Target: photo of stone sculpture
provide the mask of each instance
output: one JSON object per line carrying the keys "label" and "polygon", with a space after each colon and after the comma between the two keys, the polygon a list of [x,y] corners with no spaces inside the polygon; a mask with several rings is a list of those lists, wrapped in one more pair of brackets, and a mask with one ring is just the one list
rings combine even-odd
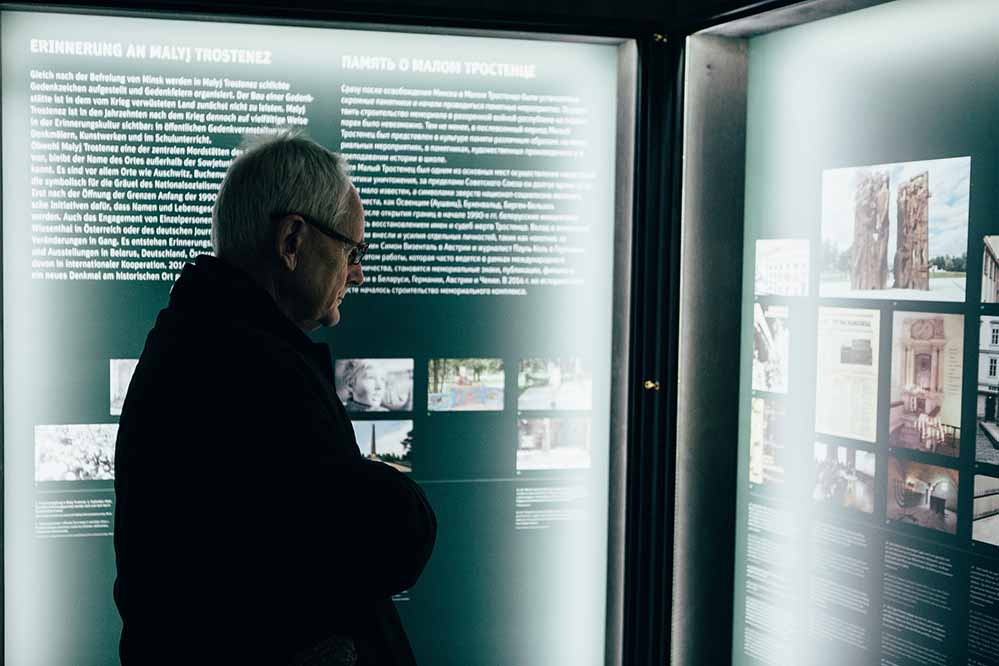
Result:
{"label": "photo of stone sculpture", "polygon": [[749,482],[753,485],[780,488],[784,485],[788,451],[786,447],[786,415],[783,401],[752,397],[751,404]]}
{"label": "photo of stone sculpture", "polygon": [[348,412],[371,412],[412,411],[413,395],[413,377],[414,363],[413,359],[345,359],[336,361],[334,374],[337,394]]}
{"label": "photo of stone sculpture", "polygon": [[592,406],[592,378],[589,369],[579,357],[550,359],[540,358],[523,359],[520,362],[518,376],[518,410],[589,410]]}
{"label": "photo of stone sculpture", "polygon": [[876,457],[874,453],[843,446],[817,442],[814,445],[814,458],[815,480],[812,496],[815,501],[868,513],[873,513],[874,501]]}
{"label": "photo of stone sculpture", "polygon": [[136,368],[138,363],[138,359],[110,359],[110,415],[120,416],[122,408],[129,384]]}
{"label": "photo of stone sculpture", "polygon": [[973,540],[999,546],[999,478],[981,475],[976,475],[974,479],[974,489],[972,535]]}
{"label": "photo of stone sculpture", "polygon": [[587,417],[548,417],[544,418],[518,418],[518,440],[516,460],[517,471],[536,470],[583,469],[591,467],[591,419]]}
{"label": "photo of stone sculpture", "polygon": [[799,296],[807,296],[809,279],[809,241],[805,239],[762,239],[756,241],[755,250],[754,295]]}
{"label": "photo of stone sculpture", "polygon": [[823,172],[822,187],[821,257],[820,296],[825,297],[957,301],[965,301],[971,157],[942,159],[835,169]]}
{"label": "photo of stone sculpture", "polygon": [[896,311],[893,320],[891,392],[889,427],[889,445],[956,457],[960,454],[961,395],[963,364],[963,315]]}
{"label": "photo of stone sculpture", "polygon": [[473,358],[469,359],[430,359],[428,367],[428,411],[501,411],[504,407],[504,389],[505,381],[503,359],[491,358]]}
{"label": "photo of stone sculpture", "polygon": [[788,310],[786,306],[772,305],[765,306],[759,303],[754,303],[754,340],[752,374],[752,386],[754,390],[781,393],[786,393],[788,389],[788,365],[790,349],[789,334],[787,322]]}
{"label": "photo of stone sculpture", "polygon": [[118,424],[104,424],[41,425],[34,428],[35,460],[35,482],[114,480],[114,455]]}
{"label": "photo of stone sculpture", "polygon": [[380,420],[376,421],[354,420],[352,424],[358,446],[362,455],[366,458],[387,464],[404,473],[412,472],[411,456],[413,439],[413,420]]}
{"label": "photo of stone sculpture", "polygon": [[979,332],[976,416],[976,447],[975,462],[999,465],[999,316],[982,316],[979,320]]}
{"label": "photo of stone sculpture", "polygon": [[952,534],[956,534],[958,502],[959,475],[957,470],[913,461],[889,455],[888,460],[887,517],[889,521],[911,524]]}
{"label": "photo of stone sculpture", "polygon": [[999,303],[999,235],[984,236],[983,245],[983,264],[981,298],[981,303]]}

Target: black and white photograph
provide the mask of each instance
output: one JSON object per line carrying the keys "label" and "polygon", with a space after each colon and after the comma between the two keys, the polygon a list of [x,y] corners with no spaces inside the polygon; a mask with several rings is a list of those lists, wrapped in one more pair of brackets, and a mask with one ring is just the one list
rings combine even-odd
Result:
{"label": "black and white photograph", "polygon": [[787,447],[785,406],[783,401],[763,398],[752,398],[751,404],[749,480],[751,485],[772,487],[778,489],[784,486],[789,451]]}
{"label": "black and white photograph", "polygon": [[977,381],[975,456],[976,462],[999,465],[999,388],[999,316],[982,316],[979,320],[978,372]]}
{"label": "black and white photograph", "polygon": [[504,407],[504,395],[505,377],[503,360],[496,358],[473,358],[469,359],[430,359],[428,366],[428,411],[502,411]]}
{"label": "black and white photograph", "polygon": [[964,320],[962,315],[895,311],[893,321],[890,416],[889,421],[889,445],[955,457],[960,455]]}
{"label": "black and white photograph", "polygon": [[114,455],[118,424],[98,424],[41,425],[34,428],[35,460],[35,482],[114,480]]}
{"label": "black and white photograph", "polygon": [[110,415],[119,416],[121,412],[130,381],[138,363],[138,359],[110,359]]}
{"label": "black and white photograph", "polygon": [[413,377],[414,363],[413,359],[347,359],[337,360],[335,364],[335,380],[337,393],[348,412],[375,412],[412,411],[413,399]]}
{"label": "black and white photograph", "polygon": [[537,410],[589,410],[592,406],[592,378],[589,369],[580,358],[576,357],[550,359],[542,358],[521,359],[518,376],[518,410],[524,411]]}
{"label": "black and white photograph", "polygon": [[889,455],[888,460],[887,517],[889,521],[911,524],[955,535],[957,525],[959,474],[957,470],[918,462]]}
{"label": "black and white photograph", "polygon": [[766,305],[754,303],[754,337],[752,379],[753,390],[787,394],[788,389],[789,357],[790,349],[788,325],[788,307],[781,305]]}
{"label": "black and white photograph", "polygon": [[955,301],[965,301],[971,168],[971,157],[951,158],[833,169],[822,172],[821,264],[820,297]]}
{"label": "black and white photograph", "polygon": [[582,469],[591,467],[591,421],[590,417],[571,417],[527,418],[518,419],[518,440],[516,466],[517,471],[538,470]]}
{"label": "black and white photograph", "polygon": [[754,293],[758,296],[807,296],[809,280],[809,239],[761,239],[756,241],[755,250]]}
{"label": "black and white photograph", "polygon": [[814,459],[815,481],[812,496],[816,502],[859,511],[869,514],[873,512],[875,499],[876,457],[873,452],[860,450],[850,447],[820,442],[814,442]]}
{"label": "black and white photograph", "polygon": [[353,420],[352,424],[361,454],[366,458],[387,464],[404,473],[412,472],[411,456],[413,439],[413,420]]}

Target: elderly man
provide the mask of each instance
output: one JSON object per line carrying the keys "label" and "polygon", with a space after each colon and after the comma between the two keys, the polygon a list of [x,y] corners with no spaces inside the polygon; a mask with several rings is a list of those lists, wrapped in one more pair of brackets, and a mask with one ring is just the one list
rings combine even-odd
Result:
{"label": "elderly man", "polygon": [[115,459],[115,544],[118,573],[114,594],[123,622],[119,651],[123,664],[307,664],[411,665],[415,662],[391,596],[413,585],[429,559],[436,534],[436,518],[421,489],[402,472],[360,456],[349,419],[335,394],[329,348],[308,338],[306,332],[337,324],[349,287],[363,283],[361,260],[365,251],[363,208],[341,157],[299,135],[285,133],[255,142],[231,164],[212,212],[212,238],[217,257],[201,256],[183,271],[148,337],[123,406]]}

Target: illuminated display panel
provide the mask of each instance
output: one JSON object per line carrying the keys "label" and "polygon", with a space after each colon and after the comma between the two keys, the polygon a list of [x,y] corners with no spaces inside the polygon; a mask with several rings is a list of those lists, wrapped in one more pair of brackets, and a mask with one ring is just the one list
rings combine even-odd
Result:
{"label": "illuminated display panel", "polygon": [[[2,39],[5,555],[6,658],[8,663],[113,663],[120,624],[112,602],[113,456],[118,416],[145,337],[185,261],[209,249],[210,205],[242,135],[295,126],[348,157],[367,212],[366,283],[345,301],[343,324],[315,335],[332,346],[339,394],[351,413],[361,451],[409,473],[423,485],[441,521],[437,550],[418,584],[395,600],[421,664],[602,664],[607,582],[612,320],[623,312],[614,295],[615,242],[631,223],[615,216],[619,162],[619,68],[635,65],[620,43],[540,40],[6,11],[0,17]],[[179,494],[199,455],[179,442],[162,464],[176,466]],[[371,377],[382,387],[377,408],[371,409]]]}

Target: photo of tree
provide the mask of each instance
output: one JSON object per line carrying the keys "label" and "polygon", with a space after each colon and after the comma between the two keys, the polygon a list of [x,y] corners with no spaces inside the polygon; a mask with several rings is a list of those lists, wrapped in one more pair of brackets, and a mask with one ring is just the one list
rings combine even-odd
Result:
{"label": "photo of tree", "polygon": [[492,358],[472,358],[468,359],[430,359],[428,366],[428,411],[501,411],[504,407],[504,387],[505,383],[504,366],[502,359]]}

